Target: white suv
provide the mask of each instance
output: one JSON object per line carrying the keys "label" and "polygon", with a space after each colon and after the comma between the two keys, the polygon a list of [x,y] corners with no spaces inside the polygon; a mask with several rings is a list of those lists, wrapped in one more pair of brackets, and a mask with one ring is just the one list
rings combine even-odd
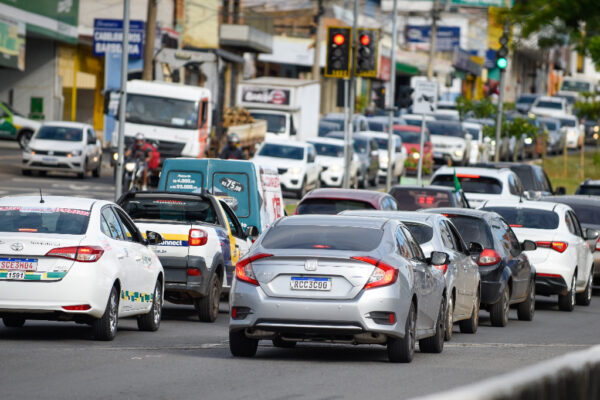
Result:
{"label": "white suv", "polygon": [[516,203],[524,197],[522,185],[517,175],[508,168],[496,169],[465,167],[451,167],[443,166],[436,171],[431,180],[431,185],[437,185],[455,187],[454,178],[455,173],[458,180],[472,208],[479,208],[485,200],[503,199]]}
{"label": "white suv", "polygon": [[530,112],[537,116],[548,117],[560,117],[564,116],[568,114],[567,103],[566,99],[558,97],[541,96],[536,99],[531,107]]}
{"label": "white suv", "polygon": [[536,241],[537,249],[528,253],[529,260],[536,267],[536,290],[538,294],[547,295],[558,295],[559,309],[566,311],[573,311],[575,303],[586,306],[590,304],[592,297],[593,255],[586,241],[597,239],[598,231],[591,229],[583,230],[575,213],[569,205],[540,201],[525,201],[517,204],[509,202],[492,200],[484,204],[482,209],[500,214],[510,225],[520,241],[529,240]]}

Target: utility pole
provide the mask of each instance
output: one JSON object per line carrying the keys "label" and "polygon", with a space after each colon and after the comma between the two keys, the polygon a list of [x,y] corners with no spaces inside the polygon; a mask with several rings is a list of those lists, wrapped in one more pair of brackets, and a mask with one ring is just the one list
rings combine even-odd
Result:
{"label": "utility pole", "polygon": [[314,80],[320,83],[321,81],[320,55],[321,51],[321,46],[322,16],[324,12],[323,7],[323,0],[318,0],[318,6],[317,13],[315,16],[316,30],[315,35],[314,56],[314,60],[312,70],[313,81]]}
{"label": "utility pole", "polygon": [[157,0],[148,0],[147,11],[147,16],[145,34],[144,57],[144,61],[142,77],[143,80],[151,81],[153,77],[153,67],[154,45],[156,33]]}
{"label": "utility pole", "polygon": [[394,151],[394,136],[393,132],[394,124],[395,98],[395,85],[396,69],[395,65],[397,40],[397,0],[394,0],[393,6],[392,23],[392,48],[391,61],[390,92],[389,122],[388,131],[388,157],[386,183],[386,190],[388,193],[391,188],[391,184],[393,174],[392,167],[393,169],[392,155]]}
{"label": "utility pole", "polygon": [[439,11],[438,6],[439,0],[434,0],[432,7],[431,14],[432,22],[430,32],[430,42],[429,57],[427,71],[427,80],[431,81],[433,77],[433,65],[435,57],[437,41],[437,21],[439,17]]}
{"label": "utility pole", "polygon": [[354,0],[354,5],[353,16],[354,14],[351,45],[352,45],[351,58],[351,65],[349,98],[350,104],[349,117],[344,137],[345,144],[344,161],[344,172],[343,188],[350,188],[350,168],[352,157],[352,144],[354,128],[353,117],[355,110],[355,76],[356,42],[357,41],[356,37],[358,17],[358,0]]}
{"label": "utility pole", "polygon": [[125,115],[127,96],[128,53],[129,35],[129,20],[130,0],[124,0],[123,17],[122,51],[121,54],[121,96],[119,106],[118,144],[117,172],[116,177],[115,201],[119,199],[122,193],[123,185],[124,157],[124,146],[125,140],[124,135]]}

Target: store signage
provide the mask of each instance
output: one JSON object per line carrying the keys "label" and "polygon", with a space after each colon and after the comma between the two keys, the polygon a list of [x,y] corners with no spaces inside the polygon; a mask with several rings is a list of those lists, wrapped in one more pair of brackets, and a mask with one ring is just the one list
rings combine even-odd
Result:
{"label": "store signage", "polygon": [[[123,27],[123,21],[119,19],[94,19],[93,49],[94,56],[103,56],[109,53],[122,53]],[[141,58],[143,55],[145,29],[143,21],[135,20],[130,21],[128,54],[130,58]]]}
{"label": "store signage", "polygon": [[243,87],[242,92],[242,101],[249,103],[256,103],[278,105],[290,105],[290,90],[284,89],[261,87]]}
{"label": "store signage", "polygon": [[[451,27],[439,26],[436,38],[436,50],[442,52],[451,52],[460,45],[460,27]],[[429,49],[431,34],[431,27],[428,25],[408,25],[406,29],[406,39],[408,43],[415,44],[416,49],[424,50]]]}

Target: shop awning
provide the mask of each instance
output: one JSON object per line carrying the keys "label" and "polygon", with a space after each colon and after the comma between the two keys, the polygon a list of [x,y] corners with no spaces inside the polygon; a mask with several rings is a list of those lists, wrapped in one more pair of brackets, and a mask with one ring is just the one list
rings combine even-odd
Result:
{"label": "shop awning", "polygon": [[396,71],[402,73],[410,75],[419,75],[419,70],[417,67],[407,64],[400,62],[396,62]]}

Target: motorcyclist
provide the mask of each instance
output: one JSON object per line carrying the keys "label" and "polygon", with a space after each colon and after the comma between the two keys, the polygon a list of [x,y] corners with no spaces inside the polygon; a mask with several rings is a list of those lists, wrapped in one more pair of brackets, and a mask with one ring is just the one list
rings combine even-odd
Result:
{"label": "motorcyclist", "polygon": [[240,140],[237,134],[231,132],[227,137],[227,144],[223,149],[220,155],[220,159],[230,159],[245,160],[246,156],[240,148]]}
{"label": "motorcyclist", "polygon": [[145,137],[143,133],[137,133],[135,137],[135,142],[129,146],[125,153],[125,159],[133,159],[140,162],[140,168],[142,168],[143,178],[142,190],[147,190],[148,172],[148,164],[152,156],[152,148],[146,145]]}

